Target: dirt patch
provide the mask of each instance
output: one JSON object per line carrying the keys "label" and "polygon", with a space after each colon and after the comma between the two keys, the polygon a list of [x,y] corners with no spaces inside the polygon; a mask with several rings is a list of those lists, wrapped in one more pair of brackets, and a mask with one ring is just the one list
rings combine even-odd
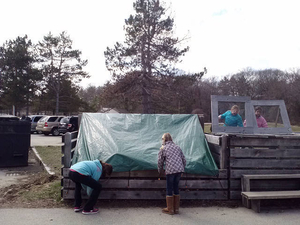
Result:
{"label": "dirt patch", "polygon": [[0,190],[0,208],[14,208],[18,207],[27,208],[40,208],[47,207],[45,208],[60,207],[65,206],[59,201],[55,199],[45,191],[42,190],[47,190],[47,186],[55,182],[59,182],[59,178],[56,176],[50,176],[44,172],[40,173],[31,174],[26,180],[20,180],[18,184],[14,184],[1,189]]}

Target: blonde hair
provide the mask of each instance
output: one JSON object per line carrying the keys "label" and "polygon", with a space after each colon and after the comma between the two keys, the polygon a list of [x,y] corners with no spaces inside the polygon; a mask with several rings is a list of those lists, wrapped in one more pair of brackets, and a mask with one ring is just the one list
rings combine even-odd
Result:
{"label": "blonde hair", "polygon": [[169,141],[173,141],[171,136],[170,133],[164,133],[162,137],[163,143],[164,145],[165,143],[165,142]]}
{"label": "blonde hair", "polygon": [[231,110],[237,109],[239,112],[239,107],[237,105],[233,105],[231,108]]}

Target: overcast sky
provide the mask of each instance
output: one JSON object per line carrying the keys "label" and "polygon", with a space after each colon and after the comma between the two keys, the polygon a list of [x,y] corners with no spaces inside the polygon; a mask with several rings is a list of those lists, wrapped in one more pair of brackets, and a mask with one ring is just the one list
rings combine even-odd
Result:
{"label": "overcast sky", "polygon": [[[300,67],[300,31],[299,27],[300,17],[299,9],[300,2],[296,0],[204,0],[165,0],[166,4],[171,6],[171,12],[175,20],[175,26],[176,36],[182,37],[189,33],[190,38],[187,43],[190,50],[177,67],[191,73],[202,71],[204,66],[209,71],[205,77],[215,76],[220,77],[240,71],[248,67],[255,69],[276,68],[283,70],[295,69]],[[86,87],[90,84],[98,86],[103,84],[110,79],[110,75],[105,66],[104,50],[108,47],[113,47],[116,41],[123,42],[124,38],[123,24],[124,20],[134,13],[132,4],[135,0],[88,0],[84,1],[72,0],[0,0],[1,11],[0,16],[1,25],[0,46],[6,41],[26,34],[35,44],[51,31],[55,36],[64,31],[68,33],[73,41],[73,47],[82,51],[82,59],[88,59],[89,63],[85,69],[92,77],[82,82],[81,86]]]}

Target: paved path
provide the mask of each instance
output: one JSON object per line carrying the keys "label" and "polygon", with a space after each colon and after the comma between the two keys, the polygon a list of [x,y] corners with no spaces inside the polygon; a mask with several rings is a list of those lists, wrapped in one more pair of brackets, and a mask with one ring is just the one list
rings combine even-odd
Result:
{"label": "paved path", "polygon": [[53,135],[46,136],[42,134],[31,134],[31,146],[59,146],[63,145],[62,140],[62,136],[51,136]]}
{"label": "paved path", "polygon": [[100,213],[93,215],[83,215],[80,213],[75,213],[70,209],[0,209],[1,225],[49,225],[47,224],[56,225],[94,225],[98,224],[119,225],[126,224],[135,225],[162,224],[160,225],[176,224],[193,225],[197,224],[206,225],[299,225],[300,217],[299,209],[277,210],[273,210],[269,212],[263,212],[258,214],[253,211],[242,207],[236,208],[208,207],[182,208],[181,214],[172,216],[163,214],[160,212],[160,208],[154,207],[152,208],[112,208],[100,209]]}

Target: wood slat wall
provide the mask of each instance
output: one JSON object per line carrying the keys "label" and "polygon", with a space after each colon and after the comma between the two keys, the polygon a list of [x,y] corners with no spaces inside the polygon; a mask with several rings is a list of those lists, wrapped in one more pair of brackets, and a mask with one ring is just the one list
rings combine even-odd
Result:
{"label": "wood slat wall", "polygon": [[[120,172],[118,173],[114,172],[109,180],[105,180],[99,181],[102,183],[103,189],[99,197],[99,199],[164,199],[166,195],[166,182],[165,177],[161,177],[161,180],[158,180],[159,176],[157,170],[150,170],[148,171],[136,171]],[[226,200],[229,198],[228,186],[228,171],[225,169],[219,169],[219,177],[206,176],[195,174],[183,174],[180,183],[181,199],[203,199]],[[74,194],[75,184],[68,178],[69,169],[73,151],[76,143],[77,135],[71,134],[66,134],[64,138],[65,144],[62,148],[63,155],[62,160],[63,167],[61,173],[63,177],[61,183],[62,187],[61,196],[65,199],[74,199]],[[87,198],[86,194],[83,192],[83,198]],[[213,138],[215,141],[221,138]]]}
{"label": "wood slat wall", "polygon": [[227,140],[228,142],[228,137],[226,134],[220,135],[205,134],[211,153],[215,162],[220,169],[227,169],[228,165],[228,145]]}
{"label": "wood slat wall", "polygon": [[[123,190],[120,190],[116,191],[102,191],[100,194],[99,199],[104,199],[108,200],[113,199],[118,199],[139,200],[161,200],[165,199],[166,195],[165,191],[164,190],[150,191],[139,190],[129,191]],[[181,190],[180,195],[181,200],[212,200],[210,199],[217,200],[227,200],[228,196],[227,191],[182,191]],[[66,200],[74,199],[74,190],[67,190],[63,189],[62,194]],[[82,199],[86,199],[87,197],[83,191],[82,195]]]}
{"label": "wood slat wall", "polygon": [[[229,179],[230,199],[241,199],[241,176],[244,174],[296,174],[300,173],[300,136],[294,135],[229,135],[228,146],[230,150],[229,165]],[[269,180],[267,181],[262,180],[258,181],[253,181],[251,187],[255,190],[259,191],[270,190],[299,190],[300,186],[299,182],[295,180]]]}

